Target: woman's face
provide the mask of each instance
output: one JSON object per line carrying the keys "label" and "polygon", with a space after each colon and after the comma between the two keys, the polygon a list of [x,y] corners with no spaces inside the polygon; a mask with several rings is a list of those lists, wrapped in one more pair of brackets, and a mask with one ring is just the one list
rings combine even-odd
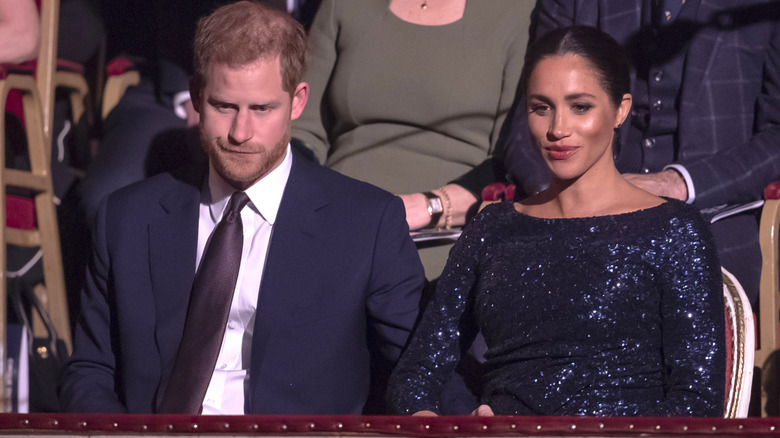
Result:
{"label": "woman's face", "polygon": [[631,96],[627,93],[618,107],[613,104],[603,88],[590,63],[578,55],[567,54],[545,58],[538,62],[529,79],[527,92],[528,100],[529,128],[539,147],[545,161],[555,177],[562,180],[576,179],[589,172],[614,166],[611,146],[615,128],[625,119],[631,104]]}

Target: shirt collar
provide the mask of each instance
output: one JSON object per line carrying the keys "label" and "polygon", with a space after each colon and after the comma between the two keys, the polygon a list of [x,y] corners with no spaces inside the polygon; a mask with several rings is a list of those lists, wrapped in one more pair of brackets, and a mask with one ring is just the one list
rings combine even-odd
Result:
{"label": "shirt collar", "polygon": [[[291,146],[288,144],[284,158],[280,165],[244,191],[250,199],[250,207],[273,226],[276,219],[284,190],[291,171],[292,161]],[[208,185],[204,189],[208,190],[206,201],[209,205],[211,216],[215,223],[221,219],[222,214],[228,203],[229,199],[236,190],[217,173],[210,161],[209,168]]]}

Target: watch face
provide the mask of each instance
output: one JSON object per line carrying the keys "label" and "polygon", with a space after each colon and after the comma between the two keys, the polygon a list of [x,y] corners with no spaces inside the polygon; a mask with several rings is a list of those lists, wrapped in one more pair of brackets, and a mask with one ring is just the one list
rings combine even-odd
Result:
{"label": "watch face", "polygon": [[443,208],[442,203],[440,198],[431,198],[427,201],[429,201],[429,205],[431,210],[431,213],[439,213],[443,212]]}

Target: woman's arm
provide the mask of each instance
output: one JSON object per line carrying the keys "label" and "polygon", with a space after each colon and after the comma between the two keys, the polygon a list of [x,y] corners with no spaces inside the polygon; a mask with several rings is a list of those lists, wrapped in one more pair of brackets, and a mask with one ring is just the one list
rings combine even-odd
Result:
{"label": "woman's arm", "polygon": [[429,227],[448,228],[452,226],[463,226],[466,222],[467,214],[470,210],[480,200],[473,193],[456,184],[450,184],[431,192],[442,200],[443,213],[435,225],[430,226],[431,216],[428,211],[428,204],[427,197],[421,193],[399,195],[405,204],[407,222],[411,230]]}
{"label": "woman's arm", "polygon": [[472,291],[478,277],[479,254],[486,225],[477,219],[466,228],[462,236],[455,245],[442,275],[438,281],[436,291],[409,343],[392,373],[388,385],[387,395],[389,408],[396,414],[432,415],[440,413],[439,397],[442,389],[453,373],[461,356],[461,345],[468,345],[476,334],[476,325],[472,312]]}
{"label": "woman's arm", "polygon": [[666,379],[667,394],[664,401],[656,406],[650,406],[647,415],[666,416],[722,416],[724,404],[725,382],[725,327],[722,276],[714,241],[707,225],[693,207],[687,207],[681,215],[672,222],[673,229],[668,237],[668,254],[661,255],[662,259],[668,261],[661,273],[664,290],[661,303],[662,323],[663,360],[667,370]]}

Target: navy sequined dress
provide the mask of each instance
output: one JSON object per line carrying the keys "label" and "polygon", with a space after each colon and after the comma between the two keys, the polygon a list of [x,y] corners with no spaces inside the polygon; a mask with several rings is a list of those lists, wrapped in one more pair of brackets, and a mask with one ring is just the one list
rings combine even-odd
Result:
{"label": "navy sequined dress", "polygon": [[497,415],[690,416],[722,416],[725,380],[724,313],[721,273],[711,233],[695,208],[672,199],[656,207],[612,216],[565,219],[541,219],[518,213],[510,201],[488,206],[470,223],[453,249],[434,296],[407,349],[394,370],[388,390],[389,403],[396,413],[411,413],[421,410],[438,411],[438,394],[459,360],[462,345],[469,345],[477,330],[482,330],[488,349],[484,366],[481,402],[490,406]]}

